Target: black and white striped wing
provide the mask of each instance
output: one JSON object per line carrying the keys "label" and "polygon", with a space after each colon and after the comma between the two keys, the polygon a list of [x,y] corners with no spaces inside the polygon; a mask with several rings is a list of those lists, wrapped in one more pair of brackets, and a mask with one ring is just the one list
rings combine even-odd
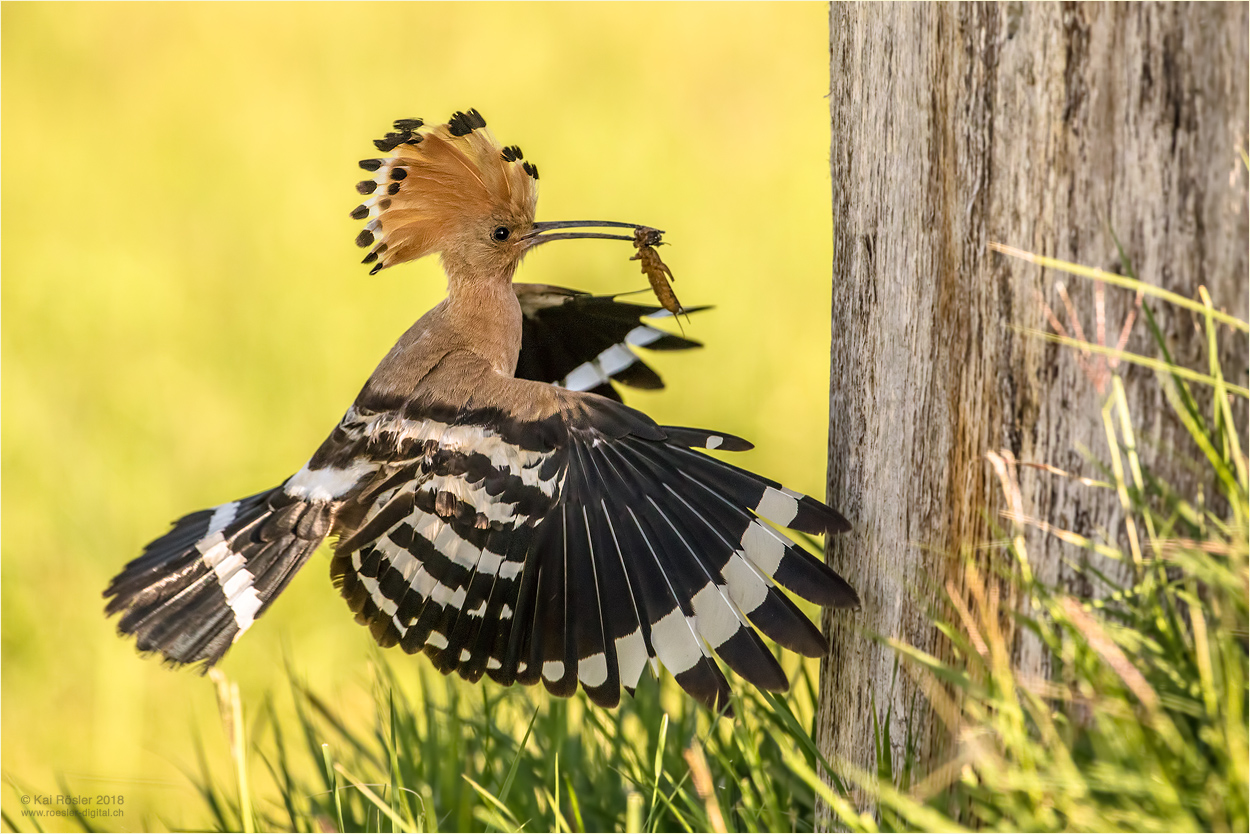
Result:
{"label": "black and white striped wing", "polygon": [[310,557],[330,530],[336,505],[330,500],[311,500],[301,491],[298,475],[281,487],[187,515],[175,522],[172,530],[148,544],[140,557],[131,561],[106,589],[106,615],[120,614],[118,632],[133,635],[141,652],[158,652],[171,664],[203,663],[205,668],[214,665],[268,607]]}
{"label": "black and white striped wing", "polygon": [[761,689],[784,690],[789,683],[757,630],[785,647],[812,657],[828,651],[822,635],[776,585],[822,605],[845,607],[859,604],[847,582],[761,519],[815,534],[847,530],[846,520],[826,505],[695,450],[744,450],[751,445],[730,435],[656,425],[639,412],[599,397],[582,397],[580,408],[531,425],[503,419],[495,412],[477,412],[449,426],[428,422],[412,430],[432,439],[425,454],[371,489],[359,528],[337,547],[333,571],[349,604],[381,644],[427,653],[440,670],[477,681],[484,673],[503,684],[542,682],[554,694],[570,696],[580,684],[598,705],[616,706],[622,686],[632,691],[647,666],[665,665],[688,693],[715,709],[728,705],[728,685],[713,657]]}
{"label": "black and white striped wing", "polygon": [[[618,401],[622,398],[613,383],[643,389],[663,389],[661,377],[640,358],[635,349],[641,347],[656,350],[678,350],[700,347],[701,343],[666,331],[653,325],[672,314],[660,307],[619,301],[617,296],[596,296],[574,290],[547,285],[513,284],[522,308],[522,342],[516,373],[517,378],[553,383],[570,390],[592,392]],[[708,308],[700,307],[686,311],[692,313]]]}

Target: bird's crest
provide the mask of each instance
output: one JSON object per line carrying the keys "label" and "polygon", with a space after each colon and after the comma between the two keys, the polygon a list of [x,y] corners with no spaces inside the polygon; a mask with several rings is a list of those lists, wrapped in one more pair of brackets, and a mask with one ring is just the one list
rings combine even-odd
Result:
{"label": "bird's crest", "polygon": [[537,167],[525,160],[518,146],[502,147],[491,133],[479,111],[455,112],[445,124],[428,126],[420,119],[401,119],[394,122],[394,131],[373,143],[385,156],[362,160],[359,165],[374,176],[357,184],[357,192],[369,197],[351,213],[354,219],[369,221],[356,240],[358,246],[371,248],[363,262],[375,264],[370,272],[437,252],[449,232],[465,220],[502,212],[533,217],[537,196]]}

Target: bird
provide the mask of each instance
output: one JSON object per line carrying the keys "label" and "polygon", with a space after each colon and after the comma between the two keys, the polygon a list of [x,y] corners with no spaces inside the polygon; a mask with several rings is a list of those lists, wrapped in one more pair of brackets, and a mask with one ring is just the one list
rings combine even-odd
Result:
{"label": "bird", "polygon": [[381,646],[425,653],[436,669],[475,682],[486,676],[503,685],[539,683],[562,698],[582,689],[593,703],[610,709],[663,666],[692,698],[713,710],[730,711],[730,689],[723,667],[763,691],[786,691],[789,680],[762,634],[784,648],[814,658],[829,653],[824,635],[782,589],[827,608],[858,608],[860,599],[845,579],[779,529],[829,535],[850,529],[848,521],[829,505],[706,453],[746,451],[752,444],[726,432],[660,425],[623,402],[616,385],[659,388],[663,381],[632,349],[691,349],[699,343],[656,326],[667,310],[553,286],[513,282],[526,254],[552,241],[578,239],[634,240],[610,230],[650,228],[614,221],[536,221],[538,170],[516,145],[501,146],[478,111],[469,108],[438,124],[402,118],[375,144],[380,155],[359,162],[369,176],[355,188],[365,199],[350,215],[367,222],[356,240],[372,273],[438,253],[447,279],[447,296],[412,325],[386,354],[328,437],[299,470],[275,487],[184,516],[125,566],[104,591],[106,612],[144,655],[159,655],[169,665],[212,668],[270,606],[323,542],[332,541],[331,576],[355,617]]}

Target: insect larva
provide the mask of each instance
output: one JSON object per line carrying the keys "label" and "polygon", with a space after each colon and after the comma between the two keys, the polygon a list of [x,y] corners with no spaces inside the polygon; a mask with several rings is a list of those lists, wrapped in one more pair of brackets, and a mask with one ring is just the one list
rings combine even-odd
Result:
{"label": "insect larva", "polygon": [[684,313],[685,309],[678,300],[669,282],[675,279],[670,269],[662,260],[654,247],[661,244],[661,231],[647,227],[639,227],[635,229],[634,242],[637,252],[630,260],[640,260],[641,270],[648,278],[653,291],[661,305],[672,314]]}

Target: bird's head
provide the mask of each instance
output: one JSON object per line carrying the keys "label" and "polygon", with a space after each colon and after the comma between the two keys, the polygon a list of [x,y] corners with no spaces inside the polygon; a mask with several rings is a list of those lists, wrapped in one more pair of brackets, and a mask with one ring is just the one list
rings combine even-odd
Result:
{"label": "bird's head", "polygon": [[374,176],[357,184],[357,191],[369,197],[351,213],[354,219],[369,221],[355,242],[370,249],[363,263],[373,264],[371,272],[439,252],[449,273],[510,276],[527,250],[550,240],[588,237],[633,240],[633,236],[568,230],[589,227],[634,228],[634,224],[605,221],[535,222],[538,170],[516,146],[502,147],[487,128],[485,120],[476,110],[454,113],[447,123],[427,127],[421,119],[396,120],[393,131],[374,143],[387,156],[362,160],[359,165]]}

